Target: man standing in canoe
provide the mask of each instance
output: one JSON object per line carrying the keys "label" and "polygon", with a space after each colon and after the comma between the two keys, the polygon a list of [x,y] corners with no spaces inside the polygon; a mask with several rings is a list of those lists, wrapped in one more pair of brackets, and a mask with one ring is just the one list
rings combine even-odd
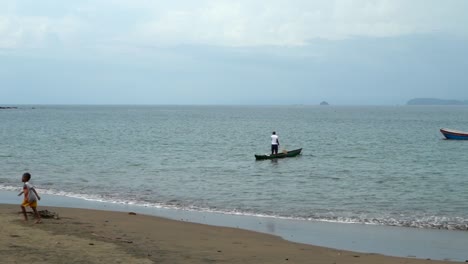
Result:
{"label": "man standing in canoe", "polygon": [[275,131],[273,131],[271,137],[271,152],[272,156],[274,154],[278,154],[278,150],[280,143],[279,145],[279,140],[278,136]]}

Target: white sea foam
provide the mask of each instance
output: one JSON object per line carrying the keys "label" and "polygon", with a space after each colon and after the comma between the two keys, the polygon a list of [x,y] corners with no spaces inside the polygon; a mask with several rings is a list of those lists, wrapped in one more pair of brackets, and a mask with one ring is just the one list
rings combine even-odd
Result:
{"label": "white sea foam", "polygon": [[[352,217],[309,216],[311,217],[277,215],[243,211],[238,209],[234,210],[228,210],[200,207],[193,205],[185,206],[126,199],[118,199],[96,195],[84,194],[46,189],[37,189],[41,193],[51,195],[74,198],[94,202],[136,206],[141,207],[164,209],[170,209],[188,211],[211,213],[230,215],[245,216],[249,216],[263,218],[270,218],[290,220],[315,221],[348,224],[357,224],[380,225],[420,228],[458,230],[468,231],[468,220],[460,217],[454,218],[431,216],[426,216],[415,219],[397,219],[389,217],[374,218],[360,217],[356,216]],[[18,191],[18,187],[0,185],[0,190],[13,191]]]}

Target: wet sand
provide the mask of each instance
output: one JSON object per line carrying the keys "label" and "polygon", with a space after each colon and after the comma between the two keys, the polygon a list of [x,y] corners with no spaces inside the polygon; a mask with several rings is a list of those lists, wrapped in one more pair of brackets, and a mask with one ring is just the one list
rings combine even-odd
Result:
{"label": "wet sand", "polygon": [[44,218],[41,224],[35,224],[32,215],[29,221],[24,222],[18,205],[0,205],[0,255],[1,263],[253,263],[345,263],[349,264],[358,263],[369,264],[380,263],[384,264],[395,263],[456,263],[458,262],[439,261],[392,257],[375,254],[366,254],[326,248],[290,242],[276,236],[233,228],[212,226],[125,212],[116,212],[80,209],[49,207],[45,206],[38,209],[56,212],[60,219]]}

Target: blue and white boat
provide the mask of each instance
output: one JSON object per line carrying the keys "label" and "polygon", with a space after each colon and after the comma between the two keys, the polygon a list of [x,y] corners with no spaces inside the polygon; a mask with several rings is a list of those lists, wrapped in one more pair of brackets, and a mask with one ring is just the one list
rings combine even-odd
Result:
{"label": "blue and white boat", "polygon": [[468,140],[468,132],[461,131],[457,130],[442,128],[441,127],[440,132],[447,138],[445,139],[462,140]]}

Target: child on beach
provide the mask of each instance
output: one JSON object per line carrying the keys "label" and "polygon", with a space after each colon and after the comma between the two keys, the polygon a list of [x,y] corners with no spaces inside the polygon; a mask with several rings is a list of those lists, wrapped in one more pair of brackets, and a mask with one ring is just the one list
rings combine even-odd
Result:
{"label": "child on beach", "polygon": [[34,187],[28,182],[31,178],[31,174],[29,173],[24,173],[22,177],[22,182],[24,183],[23,187],[23,191],[18,194],[18,196],[24,194],[24,199],[22,205],[21,203],[21,207],[24,217],[25,221],[27,221],[28,217],[26,212],[26,208],[27,206],[31,207],[36,217],[36,222],[34,223],[41,223],[41,219],[39,214],[37,210],[37,200],[40,200],[40,196],[37,193]]}

